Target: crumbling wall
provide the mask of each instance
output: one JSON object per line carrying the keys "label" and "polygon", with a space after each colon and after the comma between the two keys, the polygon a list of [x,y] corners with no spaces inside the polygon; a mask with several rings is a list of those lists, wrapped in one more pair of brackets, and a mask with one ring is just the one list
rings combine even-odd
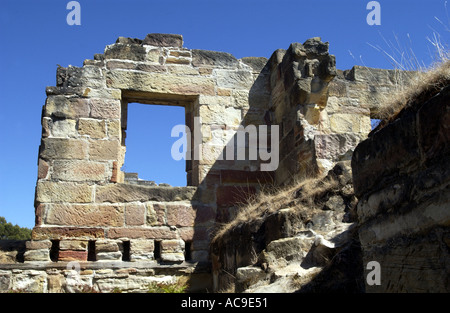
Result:
{"label": "crumbling wall", "polygon": [[450,284],[450,240],[450,170],[449,146],[450,138],[449,127],[450,123],[449,102],[450,91],[448,81],[435,85],[444,87],[434,93],[425,93],[415,98],[387,125],[372,132],[369,138],[358,145],[353,155],[352,164],[354,189],[359,201],[357,209],[360,228],[359,235],[362,247],[364,264],[375,260],[380,266],[380,279],[378,284],[371,283],[365,287],[368,292],[448,292]]}

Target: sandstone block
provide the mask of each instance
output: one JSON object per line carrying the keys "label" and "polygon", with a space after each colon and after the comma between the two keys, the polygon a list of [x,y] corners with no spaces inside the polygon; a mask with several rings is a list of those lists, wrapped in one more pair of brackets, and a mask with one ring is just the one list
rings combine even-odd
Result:
{"label": "sandstone block", "polygon": [[152,73],[133,71],[127,71],[112,70],[107,72],[107,83],[109,87],[113,88],[137,90],[149,92],[153,92],[170,94],[197,95],[201,94],[208,95],[215,95],[215,83],[213,79],[208,77],[200,76],[199,77],[191,75],[186,76],[178,75],[169,75],[165,73]]}
{"label": "sandstone block", "polygon": [[152,226],[157,226],[166,225],[166,209],[164,204],[157,203],[151,204],[147,204],[147,213],[146,217],[147,225]]}
{"label": "sandstone block", "polygon": [[43,115],[46,117],[55,117],[60,118],[75,119],[83,117],[89,117],[90,109],[89,104],[87,99],[75,98],[68,98],[62,95],[57,95],[53,96],[48,96],[44,109]]}
{"label": "sandstone block", "polygon": [[81,135],[86,135],[90,137],[91,138],[97,139],[101,139],[106,137],[106,128],[105,121],[101,120],[80,118],[78,122],[78,133]]}
{"label": "sandstone block", "polygon": [[119,100],[118,100],[92,98],[90,100],[90,117],[100,119],[120,119],[121,115],[121,104]]}
{"label": "sandstone block", "polygon": [[96,253],[96,260],[99,261],[120,261],[122,258],[122,254],[119,250],[119,252],[102,252]]}
{"label": "sandstone block", "polygon": [[52,178],[67,181],[83,182],[84,181],[100,181],[105,180],[106,174],[106,168],[104,163],[93,162],[89,161],[79,160],[81,161],[65,160],[56,160],[53,164]]}
{"label": "sandstone block", "polygon": [[127,226],[140,226],[145,224],[145,213],[146,209],[144,205],[140,204],[130,204],[125,206],[125,222]]}
{"label": "sandstone block", "polygon": [[46,202],[53,202],[58,203],[62,202],[77,203],[87,203],[92,201],[93,186],[90,186],[86,184],[80,184],[68,182],[58,182],[42,181],[38,181],[37,185],[36,196],[36,201],[43,203]]}
{"label": "sandstone block", "polygon": [[87,257],[88,253],[87,251],[65,250],[60,250],[58,256],[58,261],[66,262],[75,261],[87,261]]}
{"label": "sandstone block", "polygon": [[224,67],[237,67],[239,63],[237,59],[232,55],[228,53],[204,50],[192,49],[192,58],[193,58],[192,62],[193,66],[198,67],[202,67],[207,66],[219,68]]}
{"label": "sandstone block", "polygon": [[49,122],[48,126],[52,137],[66,138],[69,137],[75,137],[77,136],[76,127],[76,121],[71,119],[63,119],[61,120],[54,120],[50,122]]}
{"label": "sandstone block", "polygon": [[117,252],[119,251],[119,247],[117,241],[113,240],[99,240],[97,241],[96,242],[96,248],[95,246],[96,253],[105,252]]}
{"label": "sandstone block", "polygon": [[50,262],[50,258],[49,249],[38,249],[36,250],[29,250],[24,253],[24,258],[25,262],[32,262],[36,261],[43,262]]}
{"label": "sandstone block", "polygon": [[64,226],[68,225],[77,226],[124,226],[124,208],[120,206],[107,204],[105,205],[85,205],[73,204],[75,205],[67,204],[51,204],[47,214],[46,223],[52,225],[59,225]]}
{"label": "sandstone block", "polygon": [[184,241],[179,239],[175,239],[171,240],[162,240],[161,243],[161,252],[169,253],[184,252]]}
{"label": "sandstone block", "polygon": [[120,142],[117,140],[89,140],[89,159],[92,160],[100,161],[117,160],[119,156],[120,146]]}
{"label": "sandstone block", "polygon": [[249,71],[240,70],[236,71],[224,70],[218,70],[214,70],[217,77],[217,86],[220,88],[229,88],[242,89],[249,90],[252,85],[254,81],[252,73]]}
{"label": "sandstone block", "polygon": [[45,160],[41,159],[39,159],[38,164],[38,179],[44,179],[47,177],[48,171],[50,166],[49,165]]}
{"label": "sandstone block", "polygon": [[35,241],[37,240],[26,241],[26,249],[29,250],[35,250],[46,249],[50,249],[52,245],[52,244],[50,240],[43,240]]}
{"label": "sandstone block", "polygon": [[90,228],[86,227],[82,228],[78,227],[34,227],[32,231],[32,240],[49,240],[54,239],[56,240],[72,238],[82,239],[103,238],[105,237],[105,233],[104,229],[100,228]]}
{"label": "sandstone block", "polygon": [[161,253],[161,261],[166,262],[183,262],[185,259],[184,253],[178,252],[174,252],[176,253]]}
{"label": "sandstone block", "polygon": [[154,240],[142,240],[136,239],[138,240],[130,240],[131,255],[130,259],[132,260],[130,261],[150,260],[154,259]]}
{"label": "sandstone block", "polygon": [[147,34],[147,35],[143,41],[142,45],[148,45],[162,47],[173,47],[182,48],[183,43],[183,39],[182,35],[172,34],[168,34],[150,33],[152,34]]}
{"label": "sandstone block", "polygon": [[60,250],[66,250],[83,251],[87,251],[88,243],[88,241],[86,240],[62,240],[59,242],[59,246]]}
{"label": "sandstone block", "polygon": [[161,226],[160,227],[142,228],[112,228],[108,230],[107,237],[111,239],[127,238],[132,239],[172,239],[176,238],[176,232],[169,229],[169,227]]}
{"label": "sandstone block", "polygon": [[196,213],[192,206],[180,204],[181,205],[171,204],[166,204],[167,214],[167,222],[169,226],[176,226],[180,227],[187,226],[192,226],[194,225]]}
{"label": "sandstone block", "polygon": [[87,144],[85,141],[78,139],[49,138],[44,138],[41,142],[40,153],[40,157],[45,160],[54,159],[85,159],[87,156]]}
{"label": "sandstone block", "polygon": [[120,120],[109,120],[111,121],[107,121],[106,126],[107,124],[107,135],[109,139],[120,139],[121,137],[121,131]]}
{"label": "sandstone block", "polygon": [[132,202],[161,201],[159,202],[168,201],[174,201],[191,200],[195,192],[196,188],[194,187],[170,187],[148,186],[143,186],[127,184],[110,184],[103,186],[97,186],[95,202],[109,202],[113,203],[128,202]]}
{"label": "sandstone block", "polygon": [[120,59],[138,61],[145,61],[146,57],[146,48],[136,44],[130,44],[116,43],[106,47],[104,53],[104,59]]}

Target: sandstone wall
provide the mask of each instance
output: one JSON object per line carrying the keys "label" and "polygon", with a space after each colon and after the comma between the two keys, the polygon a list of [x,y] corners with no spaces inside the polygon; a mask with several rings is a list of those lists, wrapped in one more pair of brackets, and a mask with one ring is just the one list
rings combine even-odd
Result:
{"label": "sandstone wall", "polygon": [[415,100],[390,123],[384,127],[373,132],[369,138],[358,145],[353,155],[352,163],[354,188],[359,200],[357,209],[360,227],[359,235],[363,252],[363,264],[373,261],[379,262],[381,269],[381,285],[366,285],[367,292],[448,292],[450,287],[450,238],[450,149],[450,119],[449,102],[450,90],[447,82],[441,90],[432,94],[423,94]]}

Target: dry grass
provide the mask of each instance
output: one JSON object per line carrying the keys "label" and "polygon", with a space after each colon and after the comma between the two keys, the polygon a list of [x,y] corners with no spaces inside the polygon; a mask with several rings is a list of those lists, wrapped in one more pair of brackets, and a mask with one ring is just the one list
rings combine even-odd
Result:
{"label": "dry grass", "polygon": [[438,93],[441,89],[449,84],[450,80],[450,61],[448,58],[444,58],[438,63],[426,70],[414,72],[409,81],[403,85],[399,84],[398,92],[387,97],[383,106],[379,109],[378,114],[381,121],[379,127],[383,127],[396,118],[401,111],[406,108],[423,99],[429,98]]}
{"label": "dry grass", "polygon": [[217,241],[230,231],[239,225],[262,219],[266,216],[282,209],[290,208],[294,213],[303,215],[306,220],[312,213],[316,212],[323,203],[320,203],[320,199],[327,193],[338,188],[338,182],[333,179],[325,179],[325,177],[306,178],[301,181],[297,181],[286,187],[263,191],[249,199],[247,202],[239,206],[239,212],[235,218],[228,223],[220,225],[216,230],[212,242]]}

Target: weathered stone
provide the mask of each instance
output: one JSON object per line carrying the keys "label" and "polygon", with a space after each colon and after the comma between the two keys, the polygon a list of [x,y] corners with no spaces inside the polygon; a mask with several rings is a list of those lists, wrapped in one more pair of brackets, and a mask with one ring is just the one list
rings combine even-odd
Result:
{"label": "weathered stone", "polygon": [[248,65],[252,68],[254,72],[259,74],[262,71],[266,65],[268,61],[268,59],[264,57],[245,57],[241,59],[243,63]]}
{"label": "weathered stone", "polygon": [[65,181],[73,181],[77,182],[90,181],[101,181],[105,180],[106,175],[106,171],[105,164],[96,162],[82,160],[78,161],[68,160],[70,161],[62,160],[55,160],[53,166],[52,179],[59,179]]}
{"label": "weathered stone", "polygon": [[85,239],[100,238],[105,238],[105,233],[104,229],[100,228],[91,228],[83,227],[84,228],[77,227],[34,227],[32,233],[32,240],[50,240],[54,239],[57,240],[67,238]]}
{"label": "weathered stone", "polygon": [[37,186],[36,197],[36,201],[41,202],[53,202],[60,203],[58,202],[81,203],[88,203],[92,201],[93,187],[86,184],[81,184],[66,182],[58,182],[42,181],[38,181]]}
{"label": "weathered stone", "polygon": [[53,121],[49,124],[50,132],[52,137],[59,137],[64,138],[71,137],[75,137],[77,136],[76,127],[76,122],[75,120],[67,119],[62,119],[60,120],[58,119]]}
{"label": "weathered stone", "polygon": [[168,34],[150,33],[152,34],[147,34],[147,35],[143,41],[142,45],[149,45],[163,47],[173,47],[182,48],[183,44],[183,39],[182,35],[172,34]]}
{"label": "weathered stone", "polygon": [[60,250],[58,254],[58,261],[66,262],[77,261],[87,261],[88,252],[87,251],[67,250]]}
{"label": "weathered stone", "polygon": [[96,202],[110,202],[115,203],[140,201],[138,202],[155,201],[174,201],[191,200],[196,188],[194,187],[161,187],[143,186],[127,184],[111,184],[104,186],[99,186],[96,191]]}
{"label": "weathered stone", "polygon": [[168,75],[165,73],[147,73],[147,72],[111,70],[107,74],[107,83],[109,87],[114,88],[136,90],[147,92],[152,92],[170,94],[197,95],[201,94],[208,95],[215,95],[215,83],[212,78],[204,77],[199,77],[191,75],[186,76]]}
{"label": "weathered stone", "polygon": [[47,278],[45,272],[31,271],[26,271],[22,274],[18,274],[11,277],[10,290],[12,291],[30,293],[44,293],[47,288]]}
{"label": "weathered stone", "polygon": [[77,139],[50,138],[44,138],[41,142],[40,153],[40,157],[45,160],[56,159],[85,159],[87,156],[87,142]]}
{"label": "weathered stone", "polygon": [[38,164],[38,179],[44,179],[47,177],[49,169],[50,165],[49,167],[49,163],[42,159],[39,159]]}
{"label": "weathered stone", "polygon": [[120,142],[117,140],[89,140],[89,160],[102,161],[117,160],[119,156]]}
{"label": "weathered stone", "polygon": [[29,250],[49,249],[51,248],[52,244],[50,240],[40,240],[38,241],[32,240],[26,242],[26,249]]}
{"label": "weathered stone", "polygon": [[209,66],[217,68],[226,67],[237,67],[239,63],[237,59],[232,55],[228,53],[204,50],[192,49],[192,64],[196,67]]}
{"label": "weathered stone", "polygon": [[59,249],[62,250],[66,250],[83,251],[87,251],[88,245],[88,241],[84,240],[61,240],[59,243]]}
{"label": "weathered stone", "polygon": [[100,119],[120,119],[121,115],[121,106],[120,101],[116,100],[98,99],[91,98],[90,101],[90,117]]}
{"label": "weathered stone", "polygon": [[96,260],[99,261],[120,261],[122,258],[122,253],[120,252],[98,252],[100,253],[96,253]]}
{"label": "weathered stone", "polygon": [[95,246],[96,253],[105,252],[117,252],[119,251],[119,247],[117,242],[113,240],[99,240],[97,241],[96,242],[96,248]]}
{"label": "weathered stone", "polygon": [[49,249],[38,249],[36,250],[29,250],[25,252],[24,257],[25,262],[30,262],[28,261],[35,262],[33,261],[45,262],[49,262],[50,260]]}
{"label": "weathered stone", "polygon": [[175,226],[179,227],[188,226],[193,226],[195,221],[196,213],[192,206],[188,205],[180,204],[181,205],[173,204],[166,204],[167,214],[167,222],[169,226]]}
{"label": "weathered stone", "polygon": [[169,227],[160,226],[162,227],[140,228],[112,228],[108,230],[107,237],[111,239],[127,238],[134,239],[172,239],[176,238],[176,232],[171,230]]}
{"label": "weathered stone", "polygon": [[68,98],[62,95],[58,95],[54,96],[49,96],[46,101],[43,114],[46,117],[54,117],[61,118],[74,119],[82,117],[89,117],[90,109],[88,101],[86,99],[74,98]]}
{"label": "weathered stone", "polygon": [[144,205],[140,204],[130,204],[125,206],[125,222],[127,226],[140,226],[145,224],[145,212],[146,210]]}
{"label": "weathered stone", "polygon": [[106,137],[106,130],[105,121],[101,120],[90,119],[86,119],[80,118],[78,122],[78,133],[81,135],[86,135],[90,137],[90,138],[101,139]]}
{"label": "weathered stone", "polygon": [[239,71],[223,70],[214,70],[217,77],[217,83],[218,87],[223,88],[227,88],[244,89],[249,90],[252,85],[254,81],[253,78],[252,73],[249,71],[237,70]]}
{"label": "weathered stone", "polygon": [[54,204],[53,203],[48,211],[46,219],[46,224],[65,226],[63,225],[80,226],[124,226],[124,208],[120,206],[107,204],[103,205]]}
{"label": "weathered stone", "polygon": [[[0,264],[16,263],[17,261],[17,256],[18,252],[16,251],[0,251]],[[0,289],[1,291],[1,286]]]}
{"label": "weathered stone", "polygon": [[105,59],[121,59],[137,61],[146,61],[146,48],[136,44],[129,44],[117,43],[106,47],[104,54]]}

